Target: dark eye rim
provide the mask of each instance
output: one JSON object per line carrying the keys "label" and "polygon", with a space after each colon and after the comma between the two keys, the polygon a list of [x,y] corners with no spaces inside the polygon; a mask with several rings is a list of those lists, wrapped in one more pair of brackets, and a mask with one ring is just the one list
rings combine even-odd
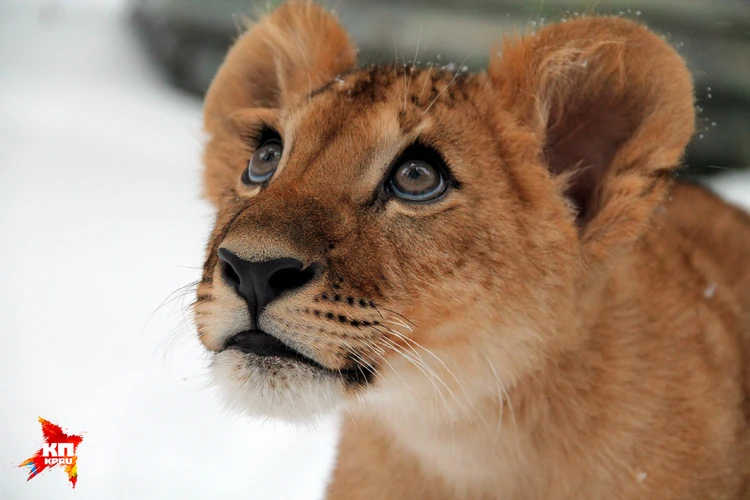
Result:
{"label": "dark eye rim", "polygon": [[254,146],[248,162],[241,175],[241,180],[245,185],[252,186],[265,186],[275,174],[275,169],[261,179],[253,180],[250,176],[249,169],[251,161],[255,153],[261,148],[272,143],[276,143],[281,146],[282,153],[284,147],[281,135],[275,130],[265,125],[256,135],[249,140]]}
{"label": "dark eye rim", "polygon": [[[387,197],[396,199],[404,203],[424,205],[441,200],[452,189],[460,188],[460,183],[456,180],[441,154],[432,147],[420,142],[416,142],[404,150],[389,167],[383,186],[383,190]],[[440,183],[434,191],[423,195],[411,195],[400,190],[395,186],[393,181],[396,171],[408,161],[420,160],[430,165],[436,169],[440,178]]]}

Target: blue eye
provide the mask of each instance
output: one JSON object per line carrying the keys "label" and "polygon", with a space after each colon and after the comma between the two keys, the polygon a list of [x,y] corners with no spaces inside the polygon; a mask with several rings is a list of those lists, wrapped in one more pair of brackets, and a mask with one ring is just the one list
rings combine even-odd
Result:
{"label": "blue eye", "polygon": [[388,183],[389,190],[397,197],[407,201],[416,202],[430,201],[439,197],[445,192],[447,185],[446,181],[440,169],[423,160],[415,159],[406,161],[401,164],[392,171]]}
{"label": "blue eye", "polygon": [[283,150],[283,146],[279,140],[275,139],[271,139],[264,143],[255,151],[242,175],[242,181],[246,184],[250,185],[255,184],[262,184],[271,178],[274,174],[277,168],[281,158]]}

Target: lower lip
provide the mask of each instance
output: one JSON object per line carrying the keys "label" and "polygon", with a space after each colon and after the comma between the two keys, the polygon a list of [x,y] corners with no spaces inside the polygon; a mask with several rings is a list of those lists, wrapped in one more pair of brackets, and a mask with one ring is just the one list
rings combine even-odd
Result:
{"label": "lower lip", "polygon": [[363,367],[335,370],[330,369],[294,350],[276,338],[260,330],[248,330],[237,334],[228,340],[224,350],[237,350],[243,353],[248,353],[263,357],[274,357],[291,359],[342,378],[350,385],[359,386],[369,383],[375,369],[371,367]]}
{"label": "lower lip", "polygon": [[292,349],[275,337],[259,330],[250,330],[241,332],[230,338],[225,348],[238,350],[244,353],[249,353],[264,357],[273,357],[288,358],[303,362],[317,367],[322,368],[318,363],[311,359]]}

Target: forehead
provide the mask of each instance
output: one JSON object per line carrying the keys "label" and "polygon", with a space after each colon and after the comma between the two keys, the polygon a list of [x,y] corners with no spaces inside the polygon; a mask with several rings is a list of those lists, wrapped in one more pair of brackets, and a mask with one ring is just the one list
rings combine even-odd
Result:
{"label": "forehead", "polygon": [[291,148],[290,155],[308,165],[323,162],[331,169],[342,155],[346,155],[346,163],[364,169],[365,165],[386,161],[418,138],[430,142],[450,139],[450,124],[458,122],[458,115],[452,112],[460,105],[471,101],[472,94],[478,85],[478,75],[429,67],[421,68],[398,66],[375,66],[340,75],[324,86],[307,94],[291,109],[286,110],[281,120],[285,138]]}
{"label": "forehead", "polygon": [[313,121],[330,125],[334,128],[344,128],[352,120],[363,122],[373,119],[373,115],[384,114],[398,120],[398,127],[406,133],[440,109],[453,107],[468,100],[472,87],[476,87],[477,75],[461,72],[453,72],[434,67],[422,68],[403,65],[390,66],[374,66],[339,75],[322,87],[312,91],[287,112],[296,122]]}
{"label": "forehead", "polygon": [[381,65],[355,70],[337,77],[322,87],[308,94],[308,101],[320,96],[344,96],[361,106],[370,105],[391,101],[395,104],[418,105],[432,101],[438,94],[445,93],[445,102],[454,101],[464,96],[462,92],[456,92],[460,87],[464,87],[473,80],[475,75],[461,71],[455,72],[436,67],[421,67],[402,65]]}

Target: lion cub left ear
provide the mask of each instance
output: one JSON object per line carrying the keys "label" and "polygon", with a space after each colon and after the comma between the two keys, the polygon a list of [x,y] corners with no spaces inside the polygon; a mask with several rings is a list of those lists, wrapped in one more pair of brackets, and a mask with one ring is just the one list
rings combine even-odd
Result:
{"label": "lion cub left ear", "polygon": [[227,141],[236,140],[237,130],[232,118],[252,108],[251,115],[278,116],[280,109],[292,107],[317,89],[357,66],[356,48],[334,15],[310,1],[293,1],[283,4],[255,24],[238,39],[227,55],[207,93],[204,106],[204,127],[209,137],[204,154],[204,194],[215,206],[239,178],[238,168],[245,167],[233,157]]}
{"label": "lion cub left ear", "polygon": [[249,108],[279,109],[290,105],[342,74],[357,66],[357,49],[334,15],[311,1],[301,0],[284,3],[251,27],[248,31],[238,39],[227,55],[207,93],[204,108],[204,126],[209,133],[214,133],[226,117],[239,110]]}
{"label": "lion cub left ear", "polygon": [[501,55],[491,61],[488,72],[503,110],[511,112],[522,126],[529,127],[538,140],[537,158],[541,158],[550,173],[565,181],[567,197],[575,204],[581,242],[589,257],[603,257],[617,245],[638,237],[656,206],[664,197],[670,181],[669,171],[677,166],[694,129],[693,91],[691,77],[682,59],[666,42],[642,26],[623,18],[583,17],[546,27],[517,41],[506,41]]}

